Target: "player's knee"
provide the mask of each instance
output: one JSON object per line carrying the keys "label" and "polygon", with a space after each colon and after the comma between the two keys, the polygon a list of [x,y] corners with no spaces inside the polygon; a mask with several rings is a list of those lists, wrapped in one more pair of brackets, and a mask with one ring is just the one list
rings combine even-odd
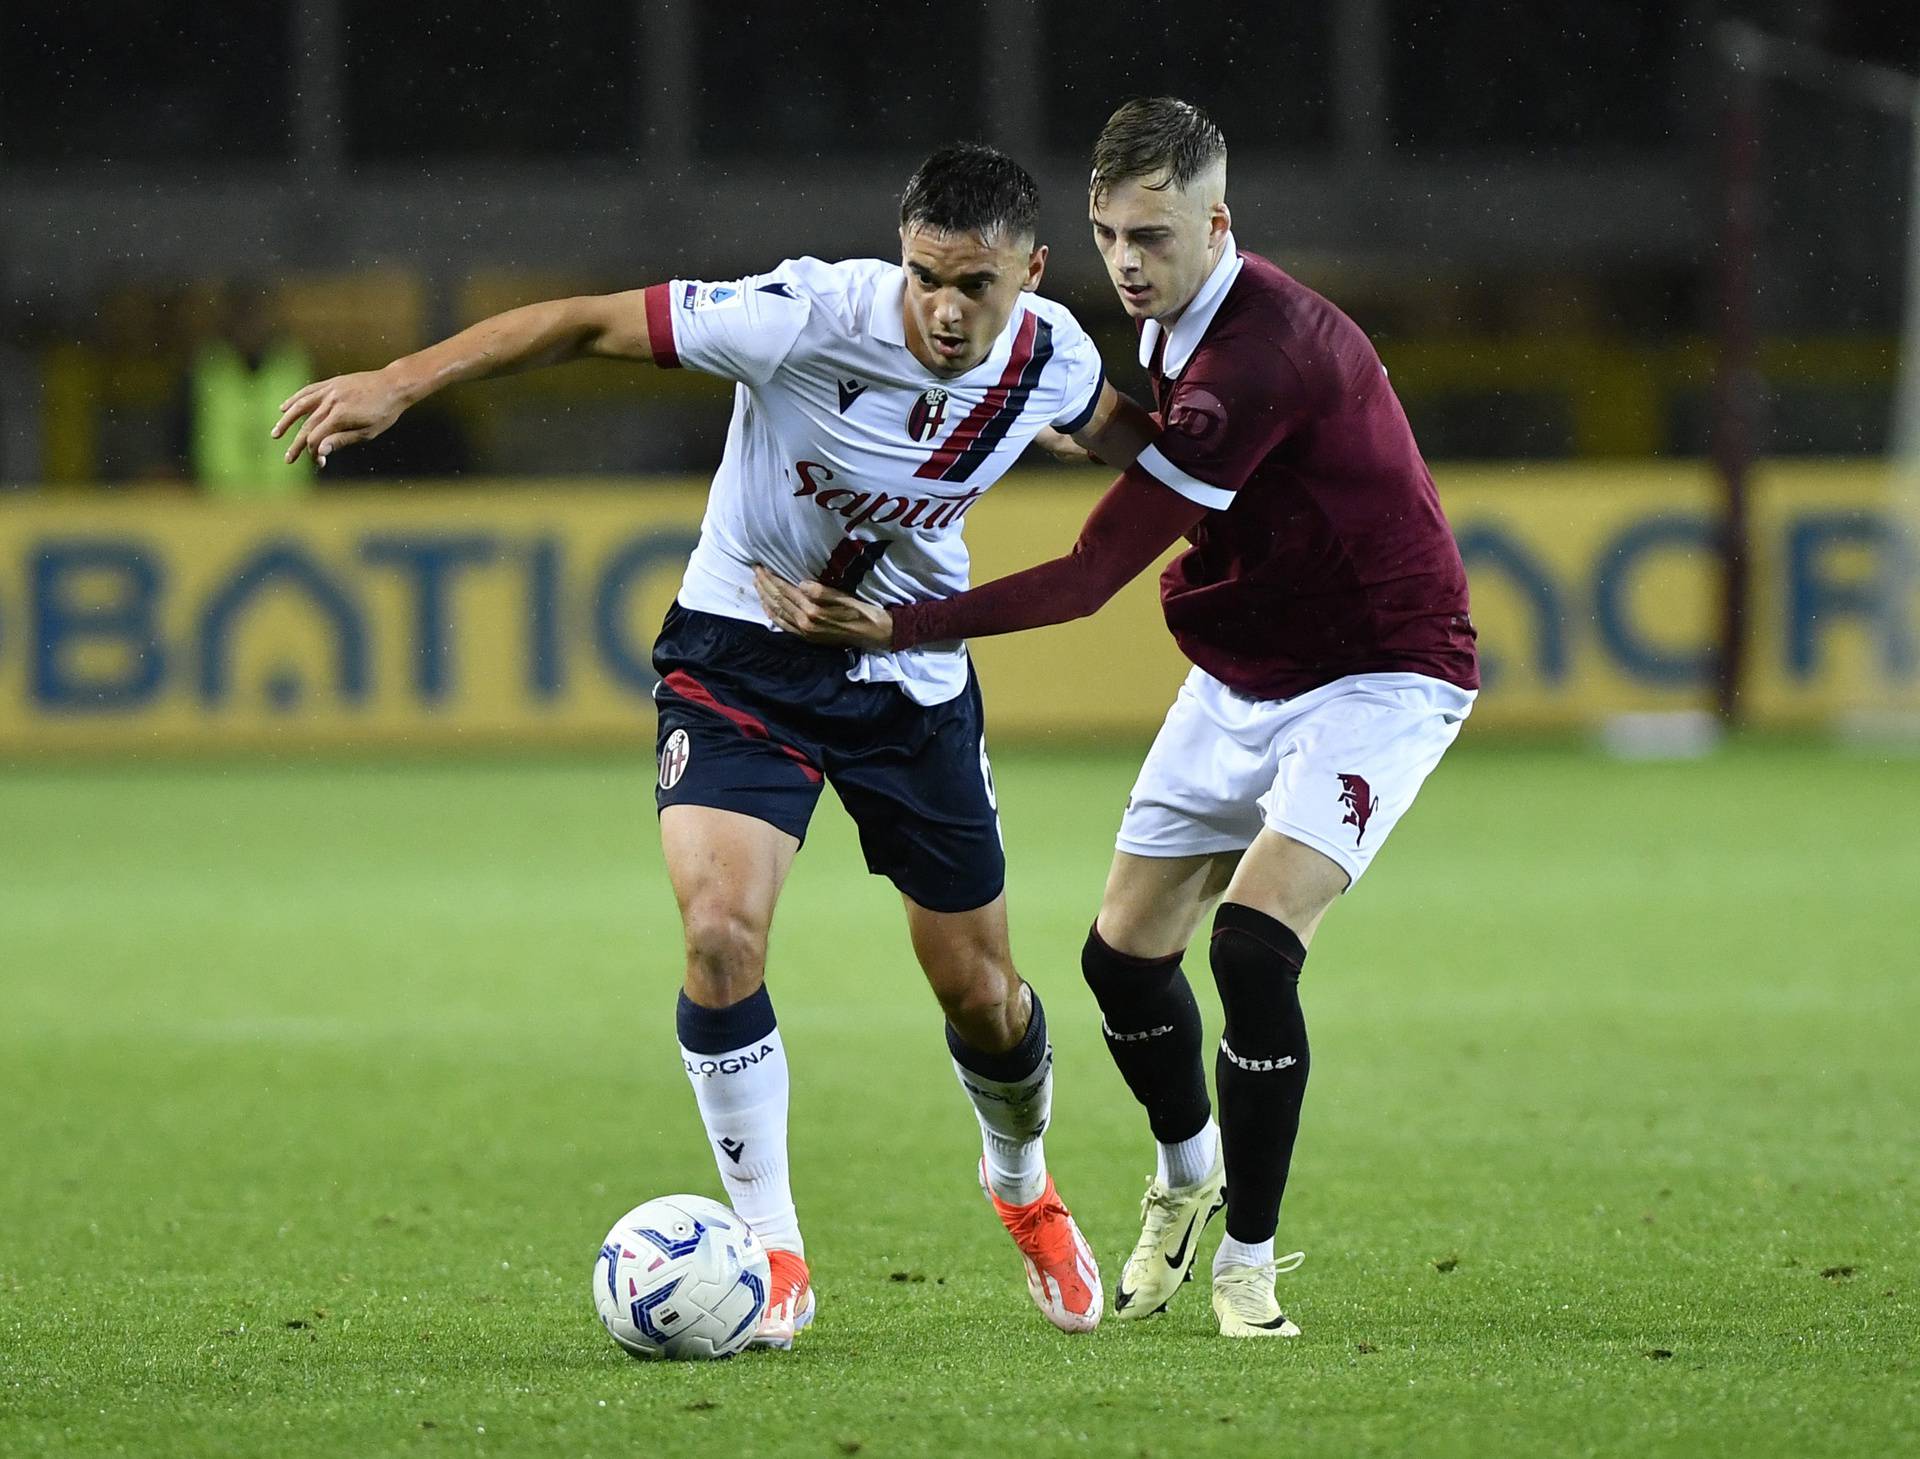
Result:
{"label": "player's knee", "polygon": [[1269,1023],[1280,1009],[1298,1006],[1298,982],[1306,957],[1306,947],[1293,930],[1280,920],[1239,903],[1223,902],[1217,911],[1209,949],[1209,961],[1222,1002],[1230,1042],[1238,1026]]}
{"label": "player's knee", "polygon": [[685,917],[688,987],[712,996],[695,999],[710,1006],[725,1006],[751,995],[764,981],[766,942],[765,930],[730,907],[696,905],[688,908]]}
{"label": "player's knee", "polygon": [[1166,914],[1164,909],[1143,904],[1141,899],[1114,895],[1110,887],[1109,894],[1103,900],[1094,923],[1093,933],[1111,952],[1129,960],[1154,961],[1183,952],[1192,931],[1192,921]]}
{"label": "player's knee", "polygon": [[1081,968],[1083,979],[1098,998],[1109,990],[1126,987],[1146,981],[1164,981],[1170,968],[1177,967],[1178,957],[1143,955],[1132,952],[1121,935],[1112,931],[1104,922],[1096,922],[1090,929],[1081,951]]}
{"label": "player's knee", "polygon": [[1209,946],[1209,961],[1224,994],[1227,985],[1249,980],[1269,981],[1277,974],[1291,974],[1296,980],[1304,965],[1308,950],[1298,935],[1282,920],[1230,900],[1218,907]]}
{"label": "player's knee", "polygon": [[975,975],[935,989],[948,1023],[969,1046],[987,1052],[1001,1052],[1017,1045],[1025,1031],[1026,1017],[1025,1000],[1020,996],[1021,982],[1011,969],[983,964]]}
{"label": "player's knee", "polygon": [[1110,911],[1104,905],[1089,930],[1088,939],[1082,950],[1083,974],[1092,964],[1106,961],[1114,955],[1135,956],[1132,949],[1138,945],[1138,929],[1123,910]]}

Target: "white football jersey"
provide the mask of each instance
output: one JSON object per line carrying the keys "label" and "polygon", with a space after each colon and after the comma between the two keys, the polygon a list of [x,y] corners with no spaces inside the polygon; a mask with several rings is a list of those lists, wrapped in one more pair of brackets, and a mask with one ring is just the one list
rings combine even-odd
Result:
{"label": "white football jersey", "polygon": [[[800,257],[763,274],[725,282],[677,280],[645,290],[648,327],[657,364],[697,368],[738,382],[727,442],[678,599],[685,608],[770,625],[752,584],[755,563],[792,580],[816,579],[884,606],[949,596],[969,586],[969,558],[962,536],[965,516],[1047,424],[1071,433],[1091,419],[1104,377],[1097,350],[1065,306],[1026,292],[984,362],[960,377],[937,377],[906,348],[902,265],[869,259],[831,263]],[[951,644],[857,658],[850,679],[897,683],[920,704],[939,704],[962,692],[968,679],[965,645]]]}

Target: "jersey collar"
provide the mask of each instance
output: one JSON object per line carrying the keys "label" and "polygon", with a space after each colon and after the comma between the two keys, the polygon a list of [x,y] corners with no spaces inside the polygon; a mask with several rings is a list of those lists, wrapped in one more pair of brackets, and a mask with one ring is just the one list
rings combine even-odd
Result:
{"label": "jersey collar", "polygon": [[1150,367],[1155,349],[1164,331],[1166,344],[1162,360],[1162,375],[1176,377],[1192,357],[1243,265],[1230,231],[1220,258],[1194,298],[1168,332],[1157,320],[1149,319],[1143,323],[1139,340],[1139,357],[1142,367]]}
{"label": "jersey collar", "polygon": [[889,275],[883,277],[874,291],[868,325],[868,335],[879,342],[905,348],[904,315],[905,271],[896,265]]}

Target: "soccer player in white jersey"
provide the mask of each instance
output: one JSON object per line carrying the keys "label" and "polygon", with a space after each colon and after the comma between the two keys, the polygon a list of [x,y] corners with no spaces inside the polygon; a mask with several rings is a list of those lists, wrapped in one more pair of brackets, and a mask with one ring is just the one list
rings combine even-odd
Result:
{"label": "soccer player in white jersey", "polygon": [[764,980],[769,922],[824,782],[831,782],[857,824],[867,865],[901,890],[914,951],[944,1013],[951,1061],[983,1129],[982,1184],[1024,1259],[1031,1295],[1048,1319],[1067,1332],[1093,1329],[1104,1306],[1098,1267],[1048,1175],[1041,1138],[1050,1112],[1052,1060],[1041,1003],[1014,970],[1008,943],[1002,852],[977,679],[960,644],[867,653],[817,647],[773,628],[754,591],[756,563],[898,604],[953,595],[968,585],[964,517],[1041,429],[1053,427],[1110,460],[1131,460],[1153,432],[1146,415],[1106,385],[1097,352],[1068,310],[1037,295],[1048,251],[1035,243],[1038,189],[1018,163],[986,147],[960,146],[934,153],[910,180],[901,204],[901,261],[792,259],[763,274],[718,282],[680,279],[627,293],[552,301],[500,314],[384,369],[314,383],[287,401],[274,435],[295,430],[286,458],[316,457],[379,434],[418,399],[455,382],[588,356],[697,368],[737,381],[730,432],[686,578],[656,644],[660,831],[687,943],[677,1026],[684,1061],[729,1200],[771,1250],[773,1282],[757,1343],[786,1348],[813,1317],[815,1301],[791,1193],[787,1149],[788,1067]]}

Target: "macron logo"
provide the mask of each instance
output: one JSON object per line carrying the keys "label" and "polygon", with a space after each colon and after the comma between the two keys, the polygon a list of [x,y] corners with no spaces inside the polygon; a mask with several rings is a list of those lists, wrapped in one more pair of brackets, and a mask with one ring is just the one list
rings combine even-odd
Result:
{"label": "macron logo", "polygon": [[1268,1072],[1282,1070],[1295,1065],[1297,1061],[1293,1056],[1285,1056],[1275,1059],[1251,1059],[1242,1057],[1234,1052],[1223,1037],[1220,1044],[1220,1050],[1232,1064],[1240,1068],[1252,1072]]}
{"label": "macron logo", "polygon": [[866,383],[853,379],[837,381],[839,404],[839,412],[844,415],[850,407],[868,388]]}

